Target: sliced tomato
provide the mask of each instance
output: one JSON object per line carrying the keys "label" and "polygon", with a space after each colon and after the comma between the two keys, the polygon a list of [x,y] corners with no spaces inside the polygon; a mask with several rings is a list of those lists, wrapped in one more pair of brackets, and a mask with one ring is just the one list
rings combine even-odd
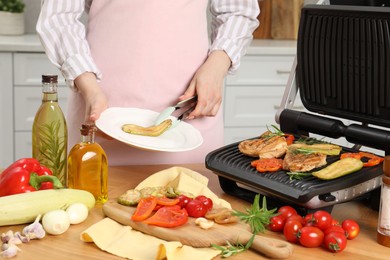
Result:
{"label": "sliced tomato", "polygon": [[165,197],[157,197],[156,200],[157,198],[157,203],[158,205],[169,206],[175,205],[179,203],[181,201],[177,198],[173,199]]}
{"label": "sliced tomato", "polygon": [[259,161],[259,159],[252,161],[251,162],[251,166],[255,168],[256,168],[257,165]]}
{"label": "sliced tomato", "polygon": [[263,158],[256,160],[257,162],[255,168],[256,166],[257,171],[262,172],[274,172],[280,170],[282,167],[283,160],[282,159],[272,158]]}
{"label": "sliced tomato", "polygon": [[152,196],[150,197],[144,198],[140,200],[134,213],[131,218],[132,220],[136,221],[140,221],[144,220],[150,216],[157,204],[157,200],[156,197]]}
{"label": "sliced tomato", "polygon": [[293,144],[293,143],[295,139],[295,137],[293,135],[289,134],[285,134],[285,138],[286,138],[287,145],[289,145]]}
{"label": "sliced tomato", "polygon": [[169,207],[163,207],[161,208],[152,216],[143,221],[143,223],[145,223],[151,225],[170,228],[171,227],[175,227],[183,225],[188,221],[188,214],[186,210],[179,207],[171,206],[167,206]]}

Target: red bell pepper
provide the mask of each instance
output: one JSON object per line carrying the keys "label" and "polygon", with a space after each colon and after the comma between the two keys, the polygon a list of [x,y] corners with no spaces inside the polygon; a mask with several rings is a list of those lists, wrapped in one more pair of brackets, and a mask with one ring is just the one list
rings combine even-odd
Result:
{"label": "red bell pepper", "polygon": [[3,171],[0,175],[0,197],[5,196],[27,192],[31,192],[39,190],[57,188],[63,188],[62,184],[57,177],[53,176],[50,169],[40,164],[36,159],[32,158],[25,158],[17,161],[12,164]]}
{"label": "red bell pepper", "polygon": [[180,226],[185,224],[188,220],[188,214],[186,210],[187,209],[180,209],[180,206],[165,206],[161,208],[152,216],[143,221],[143,224],[144,223],[157,226],[170,228]]}
{"label": "red bell pepper", "polygon": [[151,197],[143,198],[140,200],[134,213],[131,218],[132,220],[137,221],[141,221],[149,217],[153,211],[157,204],[157,200],[156,197],[152,196]]}

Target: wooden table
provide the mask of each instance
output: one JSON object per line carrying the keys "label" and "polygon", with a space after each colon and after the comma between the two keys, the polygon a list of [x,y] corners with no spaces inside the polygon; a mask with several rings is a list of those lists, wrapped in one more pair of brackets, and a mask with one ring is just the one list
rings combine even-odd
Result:
{"label": "wooden table", "polygon": [[[332,212],[332,216],[340,221],[349,218],[357,220],[361,228],[361,234],[354,240],[348,241],[347,248],[342,252],[334,254],[322,248],[305,248],[299,245],[294,245],[294,253],[291,259],[351,259],[355,260],[362,259],[389,259],[390,255],[390,248],[378,244],[376,240],[376,232],[378,217],[379,213],[357,202],[349,202],[335,206]],[[79,237],[80,233],[93,224],[104,218],[101,207],[98,206],[91,210],[89,217],[85,222],[77,225],[72,225],[66,233],[58,236],[47,235],[43,240],[33,240],[26,244],[20,245],[21,251],[15,259],[38,259],[43,260],[48,259],[52,260],[71,259],[123,259],[100,250],[92,243],[85,243],[81,241]],[[156,172],[176,165],[155,165],[153,166],[135,166],[111,167],[109,170],[109,197],[115,198],[127,190],[134,187],[148,176]],[[191,164],[189,165],[180,165],[198,172],[208,177],[210,181],[209,188],[221,198],[229,201],[234,209],[243,210],[251,205],[250,203],[224,193],[221,189],[216,175],[207,169],[201,164]],[[227,259],[244,259],[248,260],[257,259],[266,259],[260,255],[250,250]],[[17,231],[21,231],[25,225],[11,226],[0,227],[0,234],[10,230]],[[282,234],[266,231],[265,236],[284,239]]]}

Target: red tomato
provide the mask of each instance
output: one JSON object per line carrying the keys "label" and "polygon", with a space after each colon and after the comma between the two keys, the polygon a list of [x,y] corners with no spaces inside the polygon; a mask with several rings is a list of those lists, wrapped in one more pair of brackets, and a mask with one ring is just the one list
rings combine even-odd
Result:
{"label": "red tomato", "polygon": [[201,201],[193,199],[188,202],[185,208],[187,211],[189,216],[192,217],[196,218],[200,217],[204,217],[207,211],[207,209]]}
{"label": "red tomato", "polygon": [[343,236],[346,236],[345,230],[340,226],[334,225],[336,226],[331,226],[324,231],[324,235],[326,235],[332,232],[339,232],[345,235]]}
{"label": "red tomato", "polygon": [[312,248],[314,247],[318,247],[323,243],[324,235],[323,231],[317,227],[313,226],[305,226],[300,229],[299,230],[297,234],[300,244],[306,247]]}
{"label": "red tomato", "polygon": [[297,215],[298,214],[296,210],[293,207],[289,206],[283,206],[279,208],[277,212],[284,216],[286,219],[291,216],[293,215]]}
{"label": "red tomato", "polygon": [[322,230],[325,230],[332,225],[332,215],[330,215],[330,213],[324,210],[319,210],[315,212],[314,212],[313,216],[315,220],[315,226]]}
{"label": "red tomato", "polygon": [[209,198],[203,195],[200,195],[196,197],[195,200],[198,200],[202,202],[207,209],[208,210],[210,210],[213,206],[213,201]]}
{"label": "red tomato", "polygon": [[334,226],[341,226],[338,220],[334,219],[335,218],[332,218],[332,222],[331,225]]}
{"label": "red tomato", "polygon": [[286,138],[287,145],[290,145],[294,142],[295,138],[293,135],[289,134],[285,134],[285,138]]}
{"label": "red tomato", "polygon": [[315,225],[315,221],[314,217],[312,213],[307,214],[304,218],[304,222],[305,220],[304,226],[313,226]]}
{"label": "red tomato", "polygon": [[289,217],[286,220],[286,224],[289,221],[297,221],[301,223],[303,226],[305,223],[305,221],[303,217],[297,214],[295,215],[293,215]]}
{"label": "red tomato", "polygon": [[187,204],[191,199],[192,198],[190,198],[185,195],[180,195],[176,198],[180,200],[179,201],[177,205],[178,205],[182,208],[185,208]]}
{"label": "red tomato", "polygon": [[298,232],[303,226],[302,222],[298,221],[299,220],[290,219],[291,217],[287,220],[284,226],[283,233],[287,241],[294,243],[298,243],[299,239],[297,235]]}
{"label": "red tomato", "polygon": [[347,239],[345,235],[343,233],[339,232],[329,232],[324,238],[324,244],[327,249],[332,252],[336,252],[335,253],[343,251],[346,247],[347,243]]}
{"label": "red tomato", "polygon": [[342,227],[345,231],[347,236],[347,239],[351,240],[357,237],[360,231],[360,227],[358,223],[356,221],[349,219],[347,219],[342,222]]}
{"label": "red tomato", "polygon": [[269,228],[270,230],[275,232],[279,232],[283,231],[283,230],[285,224],[286,218],[282,215],[278,215],[270,218]]}

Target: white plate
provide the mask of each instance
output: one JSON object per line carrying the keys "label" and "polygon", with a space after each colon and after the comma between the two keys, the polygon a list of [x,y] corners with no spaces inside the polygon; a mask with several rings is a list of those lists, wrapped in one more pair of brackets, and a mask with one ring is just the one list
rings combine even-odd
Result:
{"label": "white plate", "polygon": [[[156,137],[133,135],[122,131],[121,127],[125,124],[135,124],[147,127],[153,125],[159,113],[154,111],[136,108],[125,108],[113,107],[105,110],[100,117],[95,123],[98,128],[106,134],[117,140],[132,146],[150,150],[173,152],[178,152],[191,150],[196,148],[203,143],[203,139],[199,131],[189,124],[185,122],[181,122],[176,126],[166,131],[161,135]],[[172,121],[177,119],[171,116]]]}

